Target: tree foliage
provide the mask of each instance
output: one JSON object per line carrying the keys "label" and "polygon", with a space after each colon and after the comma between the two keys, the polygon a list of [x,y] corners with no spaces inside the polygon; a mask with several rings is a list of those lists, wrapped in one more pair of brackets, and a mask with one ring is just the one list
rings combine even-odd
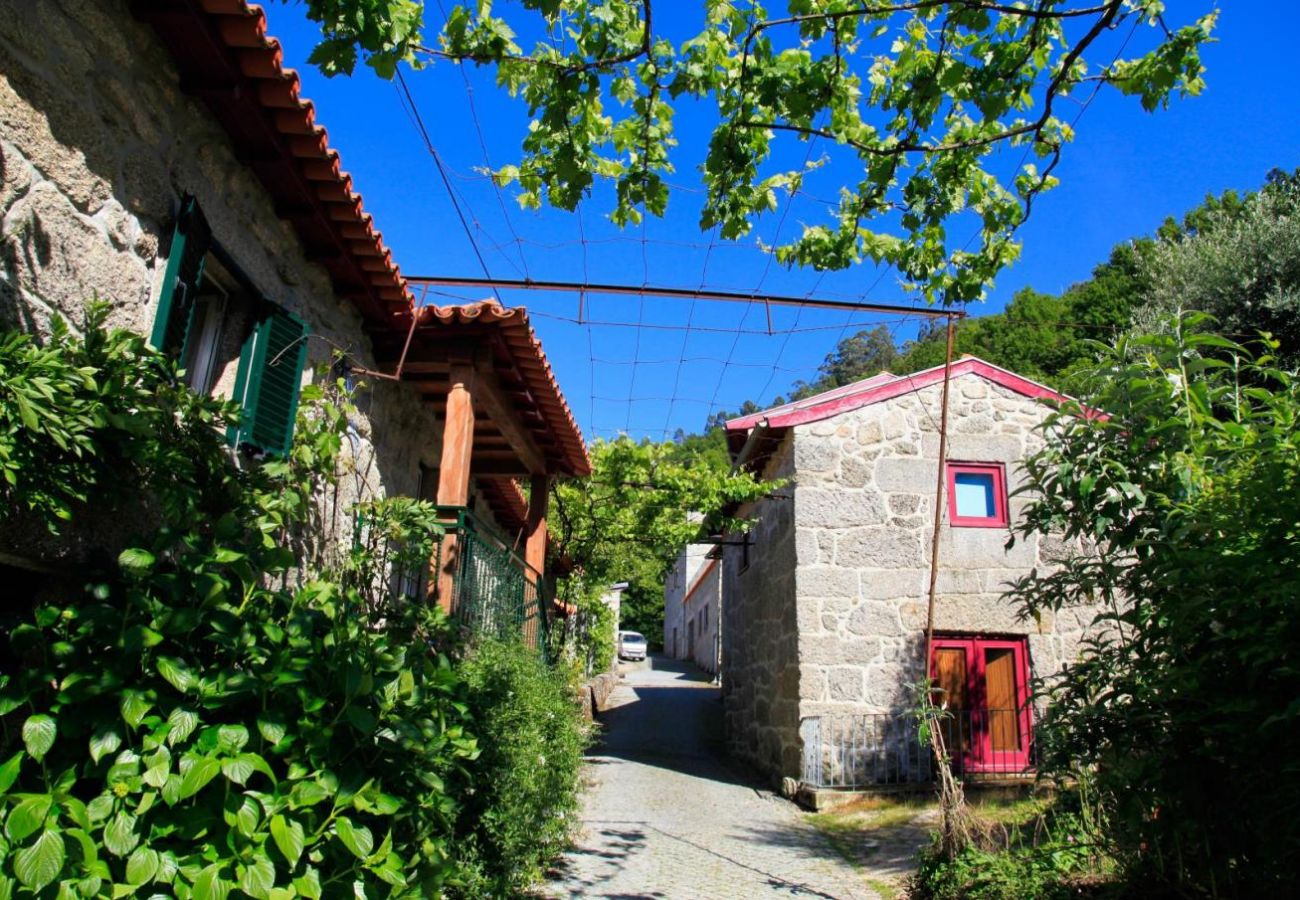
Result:
{"label": "tree foliage", "polygon": [[[980,297],[986,284],[1020,252],[1013,236],[1039,194],[1055,185],[1054,169],[1074,130],[1058,109],[1070,95],[1107,87],[1138,98],[1148,111],[1166,104],[1174,94],[1197,94],[1203,86],[1200,48],[1210,37],[1216,15],[1172,24],[1162,0],[1105,0],[1091,5],[1050,0],[1029,4],[963,0],[789,0],[782,14],[754,3],[705,0],[698,32],[679,40],[660,21],[667,9],[648,0],[531,0],[503,10],[488,3],[452,6],[431,45],[422,35],[421,5],[410,0],[304,0],[325,35],[312,58],[328,74],[353,71],[359,49],[380,74],[391,75],[398,61],[448,60],[493,67],[499,86],[526,103],[532,118],[518,163],[495,172],[497,182],[518,184],[520,204],[573,210],[599,181],[613,186],[612,220],[623,226],[666,211],[674,165],[674,113],[688,101],[709,101],[717,114],[701,171],[705,192],[699,225],[732,240],[749,234],[757,219],[779,207],[779,192],[794,194],[812,171],[831,159],[843,166],[838,204],[791,243],[772,249],[782,263],[839,269],[865,259],[894,266],[932,302],[961,303]],[[1120,29],[1145,32],[1147,50],[1099,64],[1086,59],[1103,35]],[[799,168],[780,170],[779,142],[823,139],[832,154]],[[978,249],[968,250],[948,235],[953,217],[978,227]],[[1004,147],[1033,159],[1010,169],[995,162]]]}
{"label": "tree foliage", "polygon": [[[726,452],[719,443],[712,452],[698,453],[691,443],[636,441],[623,437],[613,441],[597,441],[591,448],[593,472],[589,478],[560,484],[555,493],[555,514],[550,521],[558,552],[575,566],[575,577],[570,579],[574,599],[593,604],[610,584],[626,581],[630,586],[623,599],[624,626],[642,631],[651,639],[662,633],[663,577],[682,548],[704,531],[744,527],[744,523],[728,518],[726,510],[733,505],[747,502],[772,491],[772,484],[759,482],[749,472],[732,472]],[[702,523],[692,512],[705,516]]]}
{"label": "tree foliage", "polygon": [[1175,881],[1186,895],[1264,896],[1291,883],[1300,847],[1294,800],[1300,793],[1295,761],[1300,748],[1300,681],[1293,660],[1300,633],[1294,611],[1300,599],[1300,541],[1295,512],[1300,504],[1300,382],[1270,358],[1277,343],[1266,340],[1264,356],[1210,332],[1204,316],[1175,318],[1164,329],[1095,347],[1101,361],[1086,373],[1084,401],[1107,416],[1088,415],[1072,404],[1043,423],[1044,449],[1027,462],[1029,505],[1017,533],[1053,535],[1064,549],[1059,571],[1032,573],[1019,581],[1011,595],[1030,617],[1068,613],[1071,607],[1102,604],[1104,630],[1088,644],[1086,654],[1046,684],[1045,763],[1060,775],[1079,770],[1094,777],[1110,824],[1101,835],[1133,874]]}
{"label": "tree foliage", "polygon": [[1230,197],[1230,202],[1202,206],[1181,233],[1174,232],[1158,243],[1147,259],[1143,273],[1150,287],[1138,314],[1139,322],[1150,323],[1182,310],[1196,310],[1214,316],[1220,329],[1234,335],[1249,335],[1260,330],[1270,332],[1279,342],[1279,353],[1288,360],[1300,360],[1300,177],[1275,170],[1262,190],[1244,198]]}

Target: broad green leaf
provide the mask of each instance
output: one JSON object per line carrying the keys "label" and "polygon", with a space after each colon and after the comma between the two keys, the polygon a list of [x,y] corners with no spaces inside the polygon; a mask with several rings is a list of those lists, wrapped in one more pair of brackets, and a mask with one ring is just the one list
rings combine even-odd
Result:
{"label": "broad green leaf", "polygon": [[253,773],[254,769],[251,763],[241,757],[223,759],[220,764],[221,770],[225,777],[232,782],[244,786]]}
{"label": "broad green leaf", "polygon": [[93,761],[98,763],[103,756],[117,750],[121,745],[121,737],[114,728],[101,728],[92,735],[89,744],[90,754]]}
{"label": "broad green leaf", "polygon": [[5,762],[0,768],[0,796],[4,795],[10,789],[20,773],[22,761],[25,755],[23,751],[18,751]]}
{"label": "broad green leaf", "polygon": [[188,692],[197,685],[198,681],[192,670],[182,661],[174,657],[159,657],[156,663],[156,669],[161,676],[180,692]]}
{"label": "broad green leaf", "polygon": [[277,846],[288,862],[291,869],[295,867],[303,851],[305,844],[305,836],[303,826],[296,821],[288,819],[280,813],[272,818],[270,825],[271,834]]}
{"label": "broad green leaf", "polygon": [[223,863],[212,863],[201,871],[192,886],[191,897],[195,900],[225,900],[232,887],[231,883],[221,877]]}
{"label": "broad green leaf", "polygon": [[156,561],[154,555],[140,548],[128,548],[120,553],[118,560],[120,566],[132,575],[141,576],[147,574],[153,567]]}
{"label": "broad green leaf", "polygon": [[363,860],[369,856],[373,849],[373,836],[367,827],[355,825],[348,817],[340,816],[335,821],[335,832],[339,839],[354,855]]}
{"label": "broad green leaf", "polygon": [[240,888],[250,896],[259,900],[267,900],[275,883],[275,869],[271,860],[263,853],[259,853],[244,868],[239,881]]}
{"label": "broad green leaf", "polygon": [[52,806],[53,800],[50,795],[33,795],[25,798],[11,808],[5,820],[4,829],[5,834],[11,841],[20,842],[41,829],[44,825]]}
{"label": "broad green leaf", "polygon": [[119,857],[125,857],[136,847],[140,840],[139,835],[135,833],[136,818],[125,811],[120,811],[109,821],[104,830],[102,840],[104,847],[112,854]]}
{"label": "broad green leaf", "polygon": [[171,712],[168,718],[169,730],[167,736],[167,743],[172,746],[188,738],[200,722],[197,714],[191,710],[179,706]]}
{"label": "broad green leaf", "polygon": [[[239,832],[247,837],[253,837],[257,832],[261,819],[261,806],[252,797],[245,797],[235,815],[235,823]],[[274,834],[274,827],[271,832]]]}
{"label": "broad green leaf", "polygon": [[277,713],[263,713],[257,717],[257,727],[262,737],[270,744],[276,744],[283,740],[286,733],[286,727],[283,717]]}
{"label": "broad green leaf", "polygon": [[57,733],[57,727],[55,721],[49,715],[40,714],[29,717],[22,726],[22,735],[28,754],[39,762],[52,747]]}
{"label": "broad green leaf", "polygon": [[293,879],[293,884],[300,895],[311,900],[319,900],[322,896],[322,889],[317,870],[309,865],[302,876]]}
{"label": "broad green leaf", "polygon": [[143,692],[132,690],[125,690],[120,705],[122,717],[132,728],[139,727],[144,718],[152,708],[153,704]]}
{"label": "broad green leaf", "polygon": [[53,830],[47,829],[28,847],[18,850],[13,859],[13,871],[19,882],[33,891],[38,891],[56,880],[63,868],[65,857],[65,847],[62,835]]}
{"label": "broad green leaf", "polygon": [[141,885],[153,879],[159,867],[159,854],[155,850],[145,847],[140,847],[135,850],[128,859],[125,870],[127,883],[131,885]]}
{"label": "broad green leaf", "polygon": [[221,773],[221,763],[210,757],[202,757],[190,756],[181,764],[184,771],[181,776],[181,782],[179,792],[179,799],[185,799],[194,795]]}

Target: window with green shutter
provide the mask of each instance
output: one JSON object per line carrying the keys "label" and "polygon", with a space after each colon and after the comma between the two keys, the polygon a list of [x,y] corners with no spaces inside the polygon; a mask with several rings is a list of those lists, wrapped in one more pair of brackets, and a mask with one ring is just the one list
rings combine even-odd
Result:
{"label": "window with green shutter", "polygon": [[251,446],[272,455],[286,455],[290,449],[300,390],[302,372],[306,361],[307,325],[295,316],[278,308],[270,306],[249,334],[240,357],[233,398],[243,408],[239,427],[229,429],[228,438],[234,446]]}
{"label": "window with green shutter", "polygon": [[212,244],[211,230],[196,199],[188,194],[183,197],[170,247],[159,304],[151,337],[151,344],[175,358],[185,359],[194,317],[195,302],[204,267],[205,258]]}

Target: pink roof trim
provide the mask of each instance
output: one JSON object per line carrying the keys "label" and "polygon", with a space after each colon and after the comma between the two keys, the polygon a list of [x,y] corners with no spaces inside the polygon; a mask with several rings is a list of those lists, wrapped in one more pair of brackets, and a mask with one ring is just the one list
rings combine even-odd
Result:
{"label": "pink roof trim", "polygon": [[[747,431],[762,422],[772,428],[783,428],[823,420],[836,415],[880,402],[942,382],[944,375],[944,366],[940,365],[911,375],[897,376],[885,373],[796,402],[728,421],[725,428],[729,432]],[[952,363],[951,372],[953,378],[967,374],[975,374],[1016,393],[1034,399],[1064,402],[1073,399],[1044,385],[974,357],[965,357]]]}

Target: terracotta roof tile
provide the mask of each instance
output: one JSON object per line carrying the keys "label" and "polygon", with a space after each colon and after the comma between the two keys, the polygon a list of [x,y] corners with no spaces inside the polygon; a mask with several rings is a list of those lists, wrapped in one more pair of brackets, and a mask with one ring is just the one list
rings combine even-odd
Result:
{"label": "terracotta roof tile", "polygon": [[[301,81],[296,71],[284,67],[281,43],[268,35],[264,9],[243,0],[175,0],[172,9],[140,3],[136,16],[150,22],[172,52],[185,84],[202,96],[239,151],[262,162],[252,167],[273,199],[280,203],[308,249],[315,248],[341,295],[351,297],[372,331],[406,334],[416,307],[413,295],[341,162],[324,127],[317,123],[315,104],[301,96]],[[440,327],[479,323],[499,327],[553,442],[560,449],[559,460],[570,475],[590,474],[590,463],[582,436],[523,308],[511,309],[489,302],[418,310],[421,325]],[[230,81],[252,81],[244,90],[229,90]],[[204,85],[226,88],[204,92]]]}
{"label": "terracotta roof tile", "polygon": [[519,370],[526,377],[528,390],[545,423],[545,429],[558,445],[568,474],[581,476],[590,475],[591,465],[582,434],[563,395],[541,345],[529,323],[527,309],[523,307],[506,308],[492,299],[469,304],[444,306],[426,306],[419,310],[419,328],[448,328],[473,324],[484,325],[498,329]]}

